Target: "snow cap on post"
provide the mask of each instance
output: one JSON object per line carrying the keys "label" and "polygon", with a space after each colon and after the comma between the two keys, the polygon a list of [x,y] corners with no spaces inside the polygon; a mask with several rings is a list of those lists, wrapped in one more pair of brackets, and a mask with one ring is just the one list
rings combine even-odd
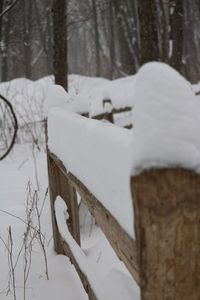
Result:
{"label": "snow cap on post", "polygon": [[71,97],[62,86],[54,84],[55,85],[52,85],[48,86],[45,92],[45,103],[44,105],[45,115],[48,116],[50,109],[54,107],[59,107],[70,112],[83,113],[87,113],[89,109],[89,106],[84,97],[79,96],[77,97]]}
{"label": "snow cap on post", "polygon": [[136,174],[145,169],[167,167],[181,167],[194,170],[200,173],[200,137],[199,133],[200,127],[200,104],[197,97],[193,93],[190,83],[183,78],[179,73],[169,66],[163,63],[153,62],[144,65],[139,71],[136,78],[133,114],[133,122],[134,126],[133,131],[133,162],[132,173]]}
{"label": "snow cap on post", "polygon": [[70,96],[69,95],[62,86],[55,84],[54,85],[50,85],[46,88],[45,93],[45,99],[44,108],[46,116],[48,115],[49,111],[52,107],[60,107],[64,108],[67,102],[68,104],[70,100]]}

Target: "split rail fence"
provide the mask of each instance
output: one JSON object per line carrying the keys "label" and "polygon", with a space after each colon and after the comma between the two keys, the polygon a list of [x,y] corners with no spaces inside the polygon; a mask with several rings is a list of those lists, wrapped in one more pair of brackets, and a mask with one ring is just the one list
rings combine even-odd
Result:
{"label": "split rail fence", "polygon": [[192,171],[181,169],[157,169],[146,171],[130,178],[130,187],[132,194],[132,199],[135,224],[133,224],[136,236],[135,240],[129,236],[112,215],[88,189],[88,188],[71,173],[67,172],[62,162],[52,153],[47,148],[49,184],[54,242],[56,253],[68,255],[76,269],[90,300],[98,299],[90,282],[79,266],[71,249],[59,232],[57,224],[54,206],[57,196],[61,196],[68,208],[69,217],[67,224],[70,232],[75,241],[80,245],[80,239],[79,216],[77,198],[77,191],[100,227],[117,255],[123,262],[140,287],[142,300],[200,300],[200,176]]}

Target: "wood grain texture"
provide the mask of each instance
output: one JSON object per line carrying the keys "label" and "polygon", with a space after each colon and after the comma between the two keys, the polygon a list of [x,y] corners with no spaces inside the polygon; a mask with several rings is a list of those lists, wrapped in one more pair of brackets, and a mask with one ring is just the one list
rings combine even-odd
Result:
{"label": "wood grain texture", "polygon": [[138,250],[138,260],[140,272],[141,300],[200,300],[200,176],[190,171],[174,169],[161,169],[146,172],[138,176],[133,177],[131,183],[132,188],[135,217],[136,238]]}
{"label": "wood grain texture", "polygon": [[98,299],[87,277],[81,270],[78,263],[77,262],[68,244],[63,240],[61,236],[59,237],[60,241],[61,246],[62,244],[63,254],[70,258],[69,259],[74,266],[77,272],[85,290],[88,295],[88,299],[91,300],[98,300]]}

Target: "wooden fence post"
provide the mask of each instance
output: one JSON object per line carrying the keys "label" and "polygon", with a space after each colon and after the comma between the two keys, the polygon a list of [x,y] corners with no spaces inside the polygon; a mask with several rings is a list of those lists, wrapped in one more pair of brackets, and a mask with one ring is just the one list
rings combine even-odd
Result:
{"label": "wooden fence post", "polygon": [[48,148],[47,151],[47,159],[48,169],[49,189],[50,202],[51,210],[52,225],[53,233],[54,247],[55,251],[59,254],[63,254],[62,243],[61,243],[58,229],[56,221],[54,206],[56,198],[59,194],[58,187],[59,178],[59,174],[58,170],[54,165],[53,161],[49,155]]}
{"label": "wooden fence post", "polygon": [[75,240],[80,246],[80,233],[79,220],[78,205],[75,190],[70,185],[67,179],[62,172],[58,167],[55,162],[52,158],[47,148],[48,173],[49,179],[49,188],[51,208],[52,221],[53,231],[54,243],[55,251],[60,254],[63,254],[63,245],[60,239],[60,235],[57,226],[55,214],[54,204],[57,196],[61,196],[64,201],[65,201],[68,208],[69,218],[67,222],[70,232]]}
{"label": "wooden fence post", "polygon": [[135,217],[135,224],[138,260],[140,276],[141,290],[141,300],[200,300],[200,176],[192,171],[177,169],[161,169],[155,170],[147,171],[137,176],[132,177],[131,184]]}

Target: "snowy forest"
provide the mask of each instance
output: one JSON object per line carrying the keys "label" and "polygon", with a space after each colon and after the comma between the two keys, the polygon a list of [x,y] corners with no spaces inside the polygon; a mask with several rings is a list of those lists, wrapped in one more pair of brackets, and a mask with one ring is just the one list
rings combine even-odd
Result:
{"label": "snowy forest", "polygon": [[0,0],[0,271],[0,300],[200,300],[200,81],[200,0]]}
{"label": "snowy forest", "polygon": [[[66,10],[65,28],[64,32],[68,47],[68,72],[70,73],[93,76],[100,76],[112,79],[136,73],[138,69],[145,61],[154,60],[168,63],[176,68],[188,79],[193,83],[199,82],[200,64],[200,4],[198,0],[162,0],[148,1],[126,0],[69,0],[65,1],[59,1],[59,5]],[[15,1],[1,0],[0,7],[1,72],[0,77],[2,81],[10,80],[17,77],[25,77],[31,79],[37,79],[53,73],[53,46],[54,42],[53,27],[52,0],[37,1],[25,0]],[[140,54],[145,39],[148,44],[150,53]],[[9,6],[13,6],[10,10],[6,12]]]}

